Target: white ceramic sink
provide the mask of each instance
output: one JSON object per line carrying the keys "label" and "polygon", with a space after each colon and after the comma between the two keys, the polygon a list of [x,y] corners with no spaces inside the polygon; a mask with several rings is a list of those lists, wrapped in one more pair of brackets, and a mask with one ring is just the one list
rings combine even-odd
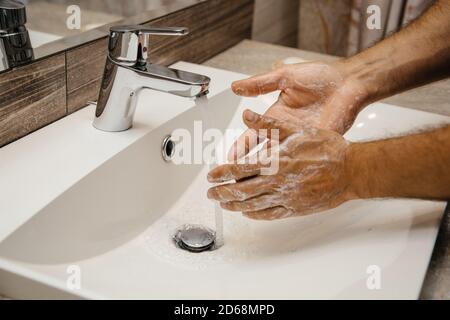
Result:
{"label": "white ceramic sink", "polygon": [[[161,144],[165,136],[180,128],[194,131],[194,121],[204,119],[205,115],[192,101],[161,93],[148,91],[140,98],[133,130],[121,133],[106,133],[95,130],[91,125],[95,107],[89,107],[0,150],[0,192],[3,198],[0,204],[0,292],[14,298],[233,299],[369,298],[382,299],[400,298],[413,299],[418,297],[434,244],[445,204],[437,202],[398,200],[356,201],[326,213],[309,217],[272,222],[259,222],[248,220],[235,213],[225,213],[225,246],[219,250],[200,254],[191,254],[175,248],[170,238],[175,229],[185,223],[197,223],[214,227],[214,207],[206,198],[206,167],[199,165],[176,165],[164,162],[161,156]],[[229,89],[231,82],[246,76],[191,64],[179,63],[174,67],[211,76],[212,80],[209,107],[216,120],[214,124],[223,130],[227,128],[242,128],[241,113],[247,107],[262,113],[277,96],[270,95],[254,99],[236,97]],[[376,103],[365,110],[347,137],[353,141],[383,137],[436,123],[449,122],[449,118]],[[369,290],[367,283],[369,266],[379,266],[381,273],[381,290]],[[81,288],[71,285],[79,270]]]}

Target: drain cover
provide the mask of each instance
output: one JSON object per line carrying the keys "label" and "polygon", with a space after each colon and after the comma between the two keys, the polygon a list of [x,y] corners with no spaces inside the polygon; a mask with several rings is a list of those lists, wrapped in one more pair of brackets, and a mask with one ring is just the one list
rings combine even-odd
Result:
{"label": "drain cover", "polygon": [[215,232],[210,229],[203,226],[197,225],[186,225],[177,230],[173,238],[178,247],[184,250],[197,253],[207,251],[213,248],[215,241]]}

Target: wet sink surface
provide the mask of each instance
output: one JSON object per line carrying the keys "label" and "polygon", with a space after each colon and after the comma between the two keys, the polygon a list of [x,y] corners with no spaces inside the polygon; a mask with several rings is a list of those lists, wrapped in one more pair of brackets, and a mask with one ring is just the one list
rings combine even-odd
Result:
{"label": "wet sink surface", "polygon": [[[218,250],[195,254],[176,249],[171,237],[174,231],[183,224],[192,223],[214,228],[214,205],[206,199],[208,167],[200,165],[177,165],[165,162],[161,156],[161,144],[165,137],[181,127],[194,134],[196,121],[204,120],[205,114],[193,102],[175,98],[160,93],[148,92],[141,100],[136,117],[136,126],[131,131],[113,135],[118,144],[123,143],[123,147],[113,152],[109,158],[95,166],[37,211],[0,242],[0,291],[15,298],[48,297],[167,299],[240,299],[361,298],[417,298],[433,247],[445,203],[421,201],[395,200],[354,201],[326,213],[302,218],[271,222],[250,221],[235,213],[225,212],[225,246]],[[254,99],[236,97],[228,88],[231,82],[244,76],[180,62],[179,68],[208,75],[219,86],[213,87],[208,107],[214,115],[214,124],[222,130],[229,128],[242,128],[241,113],[246,107],[262,113],[275,98],[275,94]],[[445,117],[379,104],[366,108],[347,137],[354,141],[372,139],[408,131],[419,126],[448,121]],[[73,126],[90,126],[94,110],[92,106],[62,121],[72,121]],[[368,274],[374,267],[381,272],[381,290],[370,290],[367,285]],[[90,128],[89,139],[84,142],[93,144],[112,139],[111,134],[100,133]],[[81,288],[72,288],[73,270],[79,271]],[[152,99],[153,110],[145,110],[145,99]],[[137,135],[128,142],[130,135]]]}

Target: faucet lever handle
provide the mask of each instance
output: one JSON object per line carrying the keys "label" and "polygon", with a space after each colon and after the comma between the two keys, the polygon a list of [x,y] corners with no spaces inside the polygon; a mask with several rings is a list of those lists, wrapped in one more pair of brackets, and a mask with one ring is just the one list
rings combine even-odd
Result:
{"label": "faucet lever handle", "polygon": [[158,27],[152,26],[130,25],[127,26],[121,26],[111,27],[110,31],[117,33],[128,33],[126,32],[133,33],[139,35],[153,35],[174,36],[180,36],[189,34],[189,29],[185,27]]}
{"label": "faucet lever handle", "polygon": [[116,26],[110,28],[109,53],[110,58],[116,62],[128,66],[133,66],[147,63],[150,43],[149,35],[174,36],[183,36],[189,34],[189,29],[184,27],[158,27],[135,25],[130,25],[126,26]]}

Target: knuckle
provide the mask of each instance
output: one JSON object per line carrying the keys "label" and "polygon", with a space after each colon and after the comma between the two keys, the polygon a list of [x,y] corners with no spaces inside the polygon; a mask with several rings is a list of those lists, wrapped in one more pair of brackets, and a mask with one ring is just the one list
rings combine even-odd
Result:
{"label": "knuckle", "polygon": [[236,165],[230,165],[229,170],[232,176],[233,177],[235,178],[240,176],[241,171],[239,167]]}
{"label": "knuckle", "polygon": [[220,205],[222,209],[227,210],[232,210],[231,204],[229,203],[221,203]]}
{"label": "knuckle", "polygon": [[217,199],[217,190],[214,188],[210,189],[209,188],[207,195],[209,199]]}

